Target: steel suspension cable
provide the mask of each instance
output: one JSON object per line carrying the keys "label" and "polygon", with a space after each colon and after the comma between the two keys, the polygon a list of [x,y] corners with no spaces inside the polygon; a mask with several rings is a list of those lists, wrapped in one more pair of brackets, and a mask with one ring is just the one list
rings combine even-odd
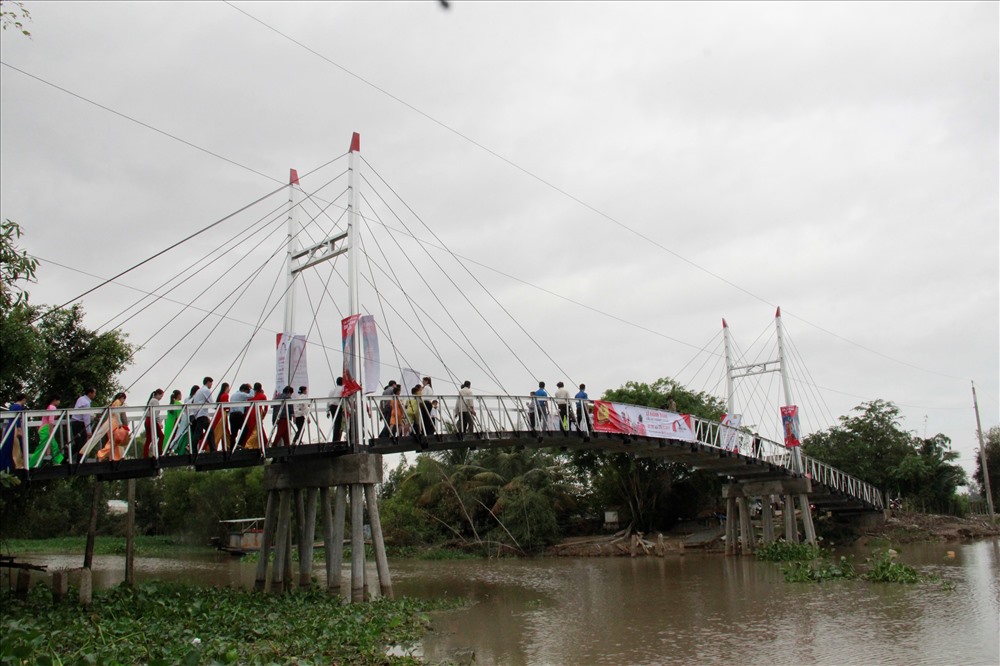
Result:
{"label": "steel suspension cable", "polygon": [[[488,368],[484,368],[473,356],[452,337],[450,333],[446,330],[421,306],[413,301],[409,301],[412,310],[419,310],[420,314],[413,312],[416,319],[421,319],[420,315],[422,314],[460,351],[465,354],[474,365],[488,377],[493,380],[499,390],[505,393],[507,392],[502,385]],[[389,302],[389,306],[400,320],[414,333],[415,337],[423,342],[433,354],[434,350],[430,348],[420,335],[412,327],[393,305]],[[398,282],[394,272],[390,275],[386,273],[386,269],[376,263],[372,264],[397,287],[404,296],[404,298],[408,298],[402,287]],[[446,367],[450,380],[458,384],[457,376],[451,372],[450,368]],[[390,261],[388,270],[392,271]],[[383,258],[387,260],[383,252]]]}
{"label": "steel suspension cable", "polygon": [[[447,373],[451,376],[452,374],[439,350],[438,350],[433,338],[427,330],[422,318],[418,316],[413,305],[413,299],[402,289],[401,284],[397,277],[396,281],[414,312],[414,316],[418,324],[423,331],[427,341],[431,348],[434,356],[445,369]],[[408,253],[406,253],[395,239],[393,239],[399,250],[430,292],[442,307],[448,313],[434,291],[413,262]],[[395,277],[395,270],[389,261],[389,269]],[[362,194],[362,200],[371,208],[371,206]],[[381,246],[376,242],[377,246],[381,252]],[[365,215],[358,215],[364,220]]]}
{"label": "steel suspension cable", "polygon": [[[543,354],[547,358],[551,361],[556,368],[574,384],[570,374],[563,369],[541,346],[520,323],[467,267],[456,256],[424,221],[366,160],[362,157],[365,163],[379,179],[417,220],[427,229],[435,239],[452,257],[493,301]],[[498,338],[531,376],[535,375],[523,362],[520,357],[480,312],[480,316]],[[379,194],[379,196],[400,223],[406,225]],[[478,309],[472,306],[475,311],[479,313]]]}
{"label": "steel suspension cable", "polygon": [[[487,368],[489,365],[478,351],[475,346],[465,333],[463,329],[458,323],[447,308],[434,291],[429,285],[425,279],[424,282],[425,284],[456,328],[469,345]],[[386,262],[396,281],[397,286],[402,290],[402,285],[396,276],[392,266],[381,247],[376,240],[376,245]],[[485,371],[488,375],[492,375],[492,378],[503,391],[502,383],[496,375],[487,369]],[[364,196],[362,194],[362,198],[368,206],[377,220],[381,221],[377,213]],[[460,384],[457,379],[448,367],[446,366],[446,370],[453,381],[455,381],[456,385]],[[408,255],[403,250],[397,241],[393,238],[399,250],[409,259]],[[444,272],[440,265],[435,262],[435,265]],[[366,219],[366,228],[371,229]],[[476,365],[482,370],[483,366]],[[424,279],[422,275],[420,279]],[[392,238],[391,233],[389,238]],[[411,265],[413,265],[411,260]]]}
{"label": "steel suspension cable", "polygon": [[[214,248],[197,260],[169,278],[153,290],[150,295],[154,296],[147,304],[113,327],[120,328],[170,293],[197,276],[201,272],[250,239],[277,219],[273,218],[268,221],[267,217],[276,214],[286,205],[282,203],[278,208],[273,209],[248,228],[242,230],[232,239],[225,243],[231,242],[243,234],[248,234],[245,238],[219,254],[207,264],[195,270],[198,265],[217,252],[225,245]],[[144,301],[149,296],[144,296],[131,304],[98,327],[98,331],[109,325],[113,321]],[[172,286],[158,296],[157,292],[190,271],[189,275]],[[265,223],[255,230],[261,223]]]}

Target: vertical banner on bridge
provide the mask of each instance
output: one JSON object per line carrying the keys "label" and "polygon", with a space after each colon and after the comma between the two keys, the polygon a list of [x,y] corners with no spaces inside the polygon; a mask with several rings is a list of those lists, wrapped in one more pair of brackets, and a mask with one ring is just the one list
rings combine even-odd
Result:
{"label": "vertical banner on bridge", "polygon": [[721,419],[722,426],[726,426],[721,429],[720,446],[726,450],[738,452],[739,446],[739,430],[742,420],[742,415],[738,414],[724,414]]}
{"label": "vertical banner on bridge", "polygon": [[343,364],[343,397],[347,397],[359,391],[361,387],[352,373],[350,368],[357,367],[356,328],[360,315],[354,314],[342,320],[342,342]]}
{"label": "vertical banner on bridge", "polygon": [[369,387],[369,392],[375,391],[380,388],[380,357],[376,323],[373,315],[360,316],[359,325],[363,347],[364,371],[363,376],[365,385]]}
{"label": "vertical banner on bridge", "polygon": [[593,428],[598,432],[631,434],[691,441],[695,441],[695,435],[690,415],[676,413],[644,407],[603,401],[594,401]]}
{"label": "vertical banner on bridge", "polygon": [[308,374],[306,350],[307,338],[303,335],[295,335],[290,332],[276,334],[277,351],[276,360],[276,374],[275,391],[279,393],[286,384],[293,387],[308,386]]}
{"label": "vertical banner on bridge", "polygon": [[784,435],[784,442],[786,447],[793,447],[800,446],[799,416],[798,415],[797,406],[794,405],[790,406],[781,406],[780,409],[782,424]]}

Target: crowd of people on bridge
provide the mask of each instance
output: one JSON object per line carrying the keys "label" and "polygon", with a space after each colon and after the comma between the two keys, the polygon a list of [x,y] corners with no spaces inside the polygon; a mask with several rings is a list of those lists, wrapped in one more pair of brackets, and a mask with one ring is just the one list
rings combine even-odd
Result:
{"label": "crowd of people on bridge", "polygon": [[[200,385],[191,386],[186,402],[180,389],[171,391],[166,407],[161,404],[166,392],[159,387],[150,393],[141,425],[145,435],[141,450],[141,457],[189,453],[192,441],[196,444],[198,453],[210,450],[256,449],[266,438],[265,429],[256,421],[267,413],[267,407],[247,410],[252,402],[269,400],[261,383],[244,383],[230,396],[230,384],[224,382],[213,396],[214,379],[206,376]],[[37,438],[31,437],[28,461],[24,460],[23,443],[26,436],[18,413],[27,410],[27,395],[19,393],[5,410],[0,428],[0,470],[34,468],[42,464],[65,464],[87,460],[118,461],[125,457],[135,423],[130,423],[127,414],[127,394],[119,391],[107,407],[95,409],[96,388],[88,388],[76,399],[68,418],[68,438],[65,424],[58,424],[55,414],[42,416]],[[306,418],[307,405],[294,404],[275,409],[271,418],[277,423],[275,442],[289,441],[289,422],[294,423],[296,438],[300,437]],[[46,412],[58,410],[62,401],[55,396],[48,401]],[[280,398],[293,398],[291,387],[286,387]],[[308,397],[307,386],[299,388],[299,398]],[[225,407],[213,408],[214,403],[231,403]]]}
{"label": "crowd of people on bridge", "polygon": [[[66,424],[57,422],[55,414],[42,416],[37,438],[33,436],[27,461],[24,457],[22,423],[16,413],[28,409],[26,394],[18,394],[7,408],[0,431],[0,469],[20,468],[85,461],[117,461],[127,457],[151,457],[243,449],[260,449],[262,445],[285,446],[301,443],[312,415],[308,386],[285,386],[270,399],[283,401],[270,410],[270,428],[264,422],[269,406],[254,407],[253,403],[269,400],[261,382],[243,383],[230,392],[231,384],[222,382],[216,391],[214,378],[206,375],[199,384],[192,385],[185,400],[181,389],[172,389],[164,406],[165,389],[157,388],[149,394],[143,416],[130,422],[126,412],[128,394],[119,391],[107,407],[95,408],[96,388],[87,388],[75,401]],[[378,404],[380,437],[428,437],[448,430],[463,436],[477,431],[477,405],[470,380],[462,382],[451,410],[435,397],[432,377],[426,376],[408,390],[393,379],[384,387]],[[572,399],[563,382],[558,382],[553,396],[549,396],[543,380],[530,394],[524,413],[529,429],[590,429],[589,399],[584,383]],[[344,379],[338,376],[326,402],[326,417],[333,422],[329,441],[339,442],[347,436],[351,427],[351,402],[344,399]],[[53,412],[62,406],[59,397],[51,397],[45,409]],[[143,436],[140,442],[132,428],[140,428]],[[550,401],[557,408],[550,412]]]}
{"label": "crowd of people on bridge", "polygon": [[[537,388],[529,394],[530,399],[526,404],[526,411],[531,429],[553,429],[551,422],[552,418],[556,418],[558,428],[565,433],[574,430],[590,431],[593,427],[589,407],[590,403],[585,384],[580,384],[578,392],[571,398],[570,393],[562,381],[558,382],[553,397],[548,395],[545,381],[540,381]],[[550,403],[553,399],[558,413],[550,413]]]}

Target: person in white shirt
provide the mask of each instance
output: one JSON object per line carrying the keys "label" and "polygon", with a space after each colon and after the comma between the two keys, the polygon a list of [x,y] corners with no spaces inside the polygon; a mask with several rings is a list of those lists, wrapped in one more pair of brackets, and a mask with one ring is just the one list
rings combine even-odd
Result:
{"label": "person in white shirt", "polygon": [[[301,433],[304,426],[310,405],[307,403],[298,403],[294,405],[294,421],[296,430],[295,435],[295,443],[298,444],[301,438]],[[306,386],[299,386],[296,399],[303,399],[308,398],[308,390]]]}
{"label": "person in white shirt", "polygon": [[[239,434],[245,420],[247,407],[245,406],[234,406],[229,408],[229,418],[230,432],[235,441]],[[240,385],[239,389],[231,394],[229,402],[234,403],[249,402],[253,396],[250,383],[244,383]]]}
{"label": "person in white shirt", "polygon": [[440,430],[441,426],[441,420],[440,416],[439,403],[437,400],[433,400],[431,404],[430,414],[432,423],[434,427],[435,431]]}
{"label": "person in white shirt", "polygon": [[[90,412],[74,413],[70,418],[70,422],[73,445],[73,462],[78,462],[80,451],[86,445],[91,433],[91,419],[92,417]],[[74,405],[74,409],[89,409],[96,394],[96,388],[88,388],[83,395],[79,397]]]}
{"label": "person in white shirt", "polygon": [[569,391],[565,388],[564,383],[561,381],[557,383],[557,388],[554,394],[558,409],[560,421],[560,429],[565,432],[568,432],[570,419],[569,402],[570,396]]}
{"label": "person in white shirt", "polygon": [[[208,430],[211,424],[210,411],[207,405],[212,402],[211,388],[214,382],[213,378],[209,377],[205,377],[202,386],[191,399],[191,404],[199,407],[194,412],[192,416],[193,421],[192,426],[192,443],[196,450],[200,450],[200,445],[202,438]],[[214,450],[210,436],[206,447],[209,451]]]}
{"label": "person in white shirt", "polygon": [[335,387],[329,392],[328,413],[328,417],[333,419],[333,425],[332,442],[339,442],[341,438],[341,434],[343,419],[344,406],[342,405],[343,385],[343,377],[337,377]]}
{"label": "person in white shirt", "polygon": [[459,390],[459,396],[456,403],[455,411],[459,421],[459,428],[461,433],[471,433],[474,427],[475,405],[470,381],[466,380]]}

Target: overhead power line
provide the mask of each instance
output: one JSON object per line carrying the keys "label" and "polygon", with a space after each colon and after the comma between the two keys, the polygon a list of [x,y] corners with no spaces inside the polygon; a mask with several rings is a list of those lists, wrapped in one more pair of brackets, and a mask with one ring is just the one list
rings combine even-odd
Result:
{"label": "overhead power line", "polygon": [[[602,218],[680,260],[758,301],[773,307],[778,305],[682,255],[542,177],[433,116],[380,86],[347,68],[302,42],[233,4],[225,0],[225,4],[250,19],[369,87],[388,97],[417,114],[549,188],[566,197]],[[872,349],[862,344],[833,332],[787,310],[786,314],[818,330],[873,354],[902,365],[931,374],[965,381],[969,379],[919,366]]]}
{"label": "overhead power line", "polygon": [[39,82],[124,119],[195,149],[262,177],[282,184],[281,180],[257,170],[172,134],[140,120],[90,99],[86,97],[26,71],[2,61],[0,61],[2,65]]}

